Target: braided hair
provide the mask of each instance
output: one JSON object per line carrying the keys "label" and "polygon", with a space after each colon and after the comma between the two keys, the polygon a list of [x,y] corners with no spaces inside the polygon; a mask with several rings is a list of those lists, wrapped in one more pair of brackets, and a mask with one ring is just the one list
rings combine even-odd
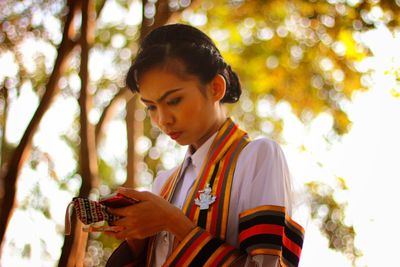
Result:
{"label": "braided hair", "polygon": [[218,73],[224,77],[226,84],[226,93],[220,103],[233,103],[238,101],[241,94],[241,85],[238,76],[232,69],[230,65],[225,62],[220,52],[212,40],[206,34],[194,27],[183,24],[171,24],[157,28],[148,34],[144,39],[141,44],[137,55],[127,74],[126,81],[127,86],[134,92],[140,92],[138,81],[142,74],[153,67],[165,64],[174,63],[183,64],[184,73],[178,68],[174,70],[178,75],[183,76],[189,74],[194,75],[204,84],[209,83]]}

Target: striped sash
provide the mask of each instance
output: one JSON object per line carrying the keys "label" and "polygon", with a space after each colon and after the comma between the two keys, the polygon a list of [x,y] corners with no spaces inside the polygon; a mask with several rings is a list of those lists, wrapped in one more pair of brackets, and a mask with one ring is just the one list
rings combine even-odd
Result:
{"label": "striped sash", "polygon": [[[183,211],[186,215],[189,218],[200,227],[221,240],[225,240],[226,236],[231,191],[236,163],[241,150],[248,144],[249,139],[245,131],[241,129],[229,117],[222,126],[216,136],[209,150],[200,172],[183,206]],[[161,196],[166,200],[171,201],[175,190],[182,167],[181,166],[169,177],[161,190]],[[204,189],[208,183],[212,190],[212,195],[216,196],[215,202],[207,209],[201,210],[195,203],[195,199],[199,197],[198,192]],[[154,249],[154,237],[150,241],[147,259],[148,266],[151,266]]]}

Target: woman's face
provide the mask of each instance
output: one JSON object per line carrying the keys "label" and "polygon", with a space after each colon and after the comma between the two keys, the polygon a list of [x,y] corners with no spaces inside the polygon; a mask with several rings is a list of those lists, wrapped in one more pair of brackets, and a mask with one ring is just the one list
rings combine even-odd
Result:
{"label": "woman's face", "polygon": [[216,132],[225,120],[225,116],[219,103],[221,96],[216,96],[214,83],[202,85],[196,76],[192,75],[186,75],[185,79],[166,68],[158,67],[154,67],[142,74],[138,82],[141,99],[146,106],[150,117],[153,123],[158,126],[161,130],[181,145],[191,145],[196,149],[202,145],[210,136]]}

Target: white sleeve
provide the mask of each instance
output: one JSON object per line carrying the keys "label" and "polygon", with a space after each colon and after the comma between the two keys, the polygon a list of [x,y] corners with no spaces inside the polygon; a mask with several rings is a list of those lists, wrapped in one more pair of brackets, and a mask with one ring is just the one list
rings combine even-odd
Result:
{"label": "white sleeve", "polygon": [[[283,152],[279,145],[275,142],[266,138],[253,141],[246,146],[239,157],[235,175],[238,177],[242,177],[238,211],[240,213],[260,206],[271,205],[285,207],[290,216],[292,205],[292,193],[291,178],[287,163]],[[256,266],[275,267],[280,265],[278,256],[270,255],[258,255],[252,257],[248,256],[246,262],[245,266]]]}

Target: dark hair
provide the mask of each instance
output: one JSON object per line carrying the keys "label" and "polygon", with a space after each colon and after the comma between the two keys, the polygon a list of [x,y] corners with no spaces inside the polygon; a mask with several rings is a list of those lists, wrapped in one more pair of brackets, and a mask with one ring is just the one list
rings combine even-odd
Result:
{"label": "dark hair", "polygon": [[176,60],[184,65],[186,73],[197,76],[200,81],[205,84],[209,82],[218,74],[222,75],[226,82],[226,91],[225,95],[221,101],[223,103],[232,103],[237,102],[241,94],[241,86],[238,76],[224,60],[220,52],[212,40],[203,32],[191,26],[182,24],[172,24],[159,27],[150,32],[141,43],[138,53],[134,61],[127,74],[126,81],[128,87],[135,92],[139,92],[138,81],[141,74],[153,67],[167,63],[172,60]]}

